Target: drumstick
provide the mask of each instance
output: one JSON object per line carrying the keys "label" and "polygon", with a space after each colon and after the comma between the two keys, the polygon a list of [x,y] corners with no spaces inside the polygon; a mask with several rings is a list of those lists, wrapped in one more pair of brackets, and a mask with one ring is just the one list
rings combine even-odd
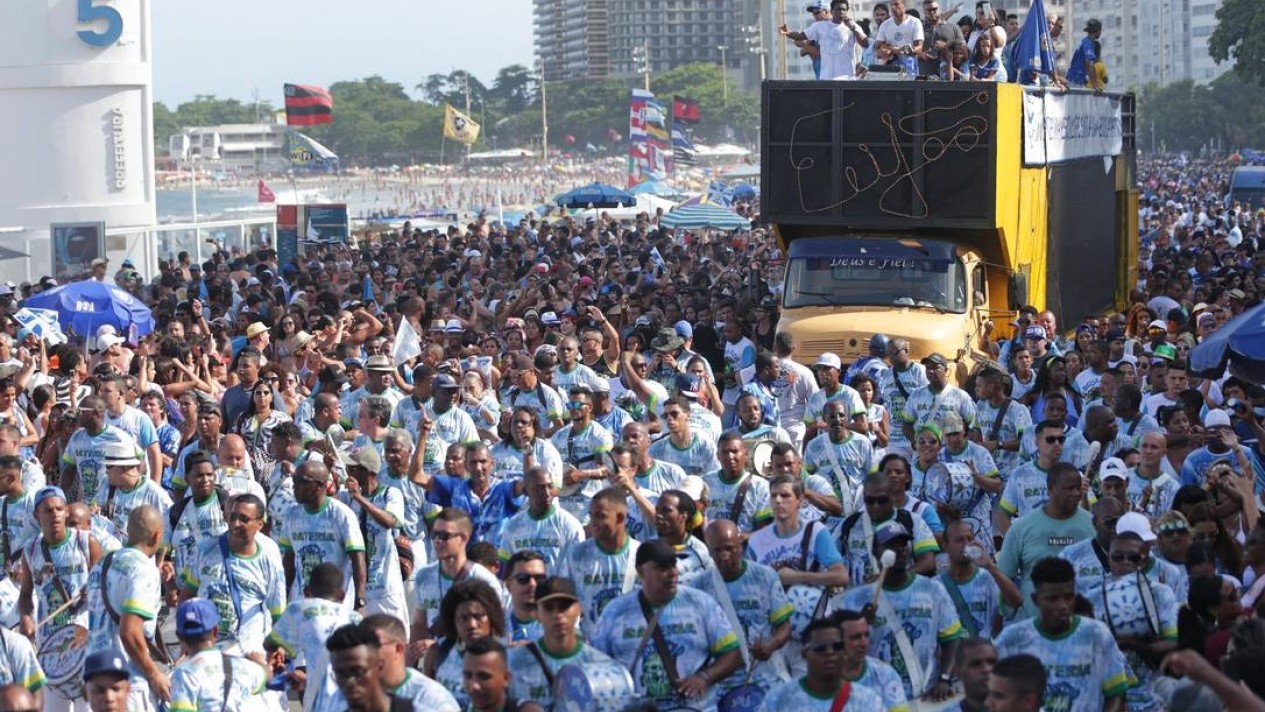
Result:
{"label": "drumstick", "polygon": [[883,552],[880,559],[881,569],[875,584],[871,602],[871,606],[876,607],[879,599],[886,576],[890,568],[896,562],[896,553],[892,550],[888,549]]}
{"label": "drumstick", "polygon": [[54,618],[62,613],[74,605],[80,600],[80,596],[75,596],[54,610],[41,620],[39,622],[37,627],[42,627],[50,622]]}

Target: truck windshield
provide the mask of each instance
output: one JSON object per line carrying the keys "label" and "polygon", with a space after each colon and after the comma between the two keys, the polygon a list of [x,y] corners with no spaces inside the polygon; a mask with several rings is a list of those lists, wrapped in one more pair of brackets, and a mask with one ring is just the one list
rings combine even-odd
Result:
{"label": "truck windshield", "polygon": [[1232,205],[1236,202],[1240,202],[1244,209],[1252,212],[1265,206],[1265,188],[1253,187],[1232,187],[1229,196],[1229,205]]}
{"label": "truck windshield", "polygon": [[935,245],[936,249],[923,249],[922,244],[905,242],[882,244],[878,241],[832,241],[832,254],[826,255],[819,249],[791,251],[785,284],[784,307],[789,308],[816,306],[899,306],[934,309],[947,312],[962,313],[966,311],[966,281],[963,265],[944,244]]}

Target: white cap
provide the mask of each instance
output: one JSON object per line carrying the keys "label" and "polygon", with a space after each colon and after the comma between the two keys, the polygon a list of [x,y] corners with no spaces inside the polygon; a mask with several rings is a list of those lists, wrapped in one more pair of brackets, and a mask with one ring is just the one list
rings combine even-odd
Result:
{"label": "white cap", "polygon": [[682,482],[680,489],[697,502],[703,498],[706,487],[704,480],[700,477],[695,475],[688,475]]}
{"label": "white cap", "polygon": [[813,366],[825,366],[840,370],[842,367],[842,362],[838,355],[830,352],[822,353]]}
{"label": "white cap", "polygon": [[1128,467],[1123,460],[1117,457],[1109,457],[1102,462],[1099,469],[1100,479],[1105,480],[1109,478],[1113,478],[1123,480],[1127,480]]}
{"label": "white cap", "polygon": [[460,321],[456,319],[450,319],[445,323],[444,332],[452,334],[459,334],[464,333],[465,329]]}
{"label": "white cap", "polygon": [[1204,424],[1205,428],[1222,427],[1232,427],[1231,418],[1225,410],[1216,409],[1208,411],[1204,418]]}
{"label": "white cap", "polygon": [[115,334],[105,334],[97,338],[97,344],[98,350],[104,350],[116,345],[120,345],[124,343],[125,340],[121,337]]}
{"label": "white cap", "polygon": [[1140,536],[1143,541],[1149,543],[1156,541],[1157,538],[1153,531],[1149,520],[1144,514],[1137,512],[1128,512],[1121,516],[1117,523],[1116,530],[1117,535],[1129,532]]}

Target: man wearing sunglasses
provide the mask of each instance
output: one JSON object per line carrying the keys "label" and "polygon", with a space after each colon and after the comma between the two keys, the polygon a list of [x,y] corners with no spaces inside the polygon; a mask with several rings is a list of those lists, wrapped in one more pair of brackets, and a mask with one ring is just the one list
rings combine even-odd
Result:
{"label": "man wearing sunglasses", "polygon": [[214,602],[220,618],[217,647],[243,655],[264,650],[263,643],[271,629],[273,618],[283,612],[287,600],[283,565],[280,551],[271,538],[260,536],[265,520],[265,504],[255,495],[240,495],[231,501],[227,509],[227,532],[221,535],[201,538],[192,555],[183,558],[177,573],[181,600],[197,597]]}
{"label": "man wearing sunglasses", "polygon": [[1047,479],[1049,470],[1061,460],[1066,439],[1063,425],[1053,420],[1044,420],[1036,426],[1034,438],[1037,451],[1037,458],[1018,467],[1012,472],[999,501],[999,508],[994,517],[994,524],[999,535],[1005,535],[1010,528],[1013,520],[1042,507],[1048,499]]}
{"label": "man wearing sunglasses", "polygon": [[1110,574],[1096,578],[1096,585],[1085,595],[1094,606],[1095,616],[1110,628],[1137,681],[1129,690],[1126,697],[1126,705],[1129,710],[1160,709],[1163,704],[1154,691],[1152,684],[1164,657],[1177,648],[1177,600],[1170,586],[1152,581],[1141,571],[1147,560],[1145,534],[1154,538],[1147,523],[1144,535],[1134,531],[1121,531],[1112,542],[1109,557]]}
{"label": "man wearing sunglasses", "polygon": [[799,679],[786,682],[772,689],[764,701],[764,708],[770,710],[789,710],[849,712],[880,712],[887,709],[881,697],[871,689],[850,682],[843,676],[845,643],[842,630],[832,618],[812,621],[801,636],[803,655],[807,664],[807,674]]}
{"label": "man wearing sunglasses", "polygon": [[1095,504],[1092,511],[1092,516],[1095,533],[1093,537],[1067,547],[1058,556],[1073,563],[1076,572],[1078,593],[1083,595],[1092,587],[1098,584],[1108,571],[1108,556],[1112,543],[1116,538],[1117,525],[1126,509],[1121,500],[1111,496],[1102,496]]}

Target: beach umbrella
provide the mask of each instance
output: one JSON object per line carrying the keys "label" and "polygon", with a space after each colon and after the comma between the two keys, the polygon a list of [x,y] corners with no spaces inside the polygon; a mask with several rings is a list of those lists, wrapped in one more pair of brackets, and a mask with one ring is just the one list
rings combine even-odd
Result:
{"label": "beach umbrella", "polygon": [[596,182],[576,188],[556,196],[555,200],[558,205],[570,209],[601,208],[614,208],[623,205],[631,205],[635,203],[635,197],[626,191],[604,184]]}
{"label": "beach umbrella", "polygon": [[57,312],[49,309],[23,308],[12,316],[21,326],[19,333],[20,337],[25,335],[24,331],[31,333],[46,342],[48,346],[52,346],[67,342],[67,338],[60,328]]}
{"label": "beach umbrella", "polygon": [[1190,352],[1189,357],[1189,367],[1191,372],[1201,377],[1220,378],[1228,366],[1231,374],[1254,383],[1265,383],[1265,303],[1255,307],[1223,325]]}
{"label": "beach umbrella", "polygon": [[71,332],[87,339],[95,338],[98,329],[105,324],[113,326],[118,334],[128,337],[143,336],[153,331],[154,325],[151,310],[135,297],[116,286],[93,280],[84,280],[63,285],[30,297],[23,302],[23,307],[49,310],[55,313],[62,332]]}
{"label": "beach umbrella", "polygon": [[682,192],[659,181],[651,180],[647,180],[630,189],[628,192],[634,195],[640,195],[647,194],[665,198],[669,198],[681,196]]}
{"label": "beach umbrella", "polygon": [[758,195],[758,189],[750,184],[740,184],[732,187],[732,195],[734,199],[746,201],[754,200]]}
{"label": "beach umbrella", "polygon": [[694,229],[711,228],[727,230],[750,229],[750,221],[725,208],[713,204],[701,203],[696,205],[680,207],[666,214],[660,221],[661,226],[671,229]]}

